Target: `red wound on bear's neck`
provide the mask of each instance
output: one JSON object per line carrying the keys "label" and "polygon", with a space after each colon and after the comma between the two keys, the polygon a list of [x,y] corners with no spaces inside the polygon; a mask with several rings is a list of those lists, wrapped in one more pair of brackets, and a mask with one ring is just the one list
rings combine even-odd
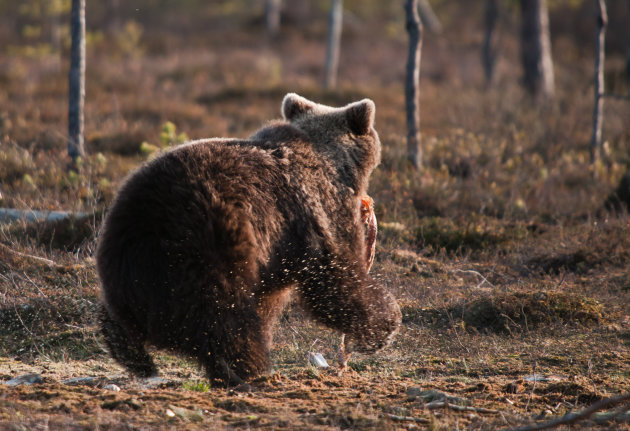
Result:
{"label": "red wound on bear's neck", "polygon": [[377,232],[377,220],[374,211],[374,202],[372,198],[367,195],[365,195],[360,198],[361,208],[361,221],[367,225],[365,248],[366,256],[366,268],[369,273],[375,257],[375,248]]}

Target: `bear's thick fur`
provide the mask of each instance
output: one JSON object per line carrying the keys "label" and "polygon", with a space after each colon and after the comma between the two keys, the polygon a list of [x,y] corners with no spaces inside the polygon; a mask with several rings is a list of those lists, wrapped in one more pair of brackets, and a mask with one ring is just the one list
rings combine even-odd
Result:
{"label": "bear's thick fur", "polygon": [[294,290],[313,318],[345,334],[348,349],[371,353],[391,342],[402,317],[394,297],[367,274],[364,232],[360,212],[360,198],[366,194],[369,176],[380,161],[380,141],[373,127],[375,107],[369,98],[337,109],[322,105],[289,93],[281,104],[284,120],[272,123],[245,140],[211,139],[192,142],[168,151],[132,173],[121,188],[108,213],[99,238],[97,265],[102,288],[101,327],[107,344],[114,358],[137,376],[150,376],[158,371],[144,347],[145,343],[196,358],[212,381],[233,385],[267,370],[273,325]]}

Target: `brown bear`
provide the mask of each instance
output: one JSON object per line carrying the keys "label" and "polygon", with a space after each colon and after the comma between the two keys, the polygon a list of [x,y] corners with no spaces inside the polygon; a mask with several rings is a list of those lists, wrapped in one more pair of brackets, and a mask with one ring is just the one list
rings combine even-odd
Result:
{"label": "brown bear", "polygon": [[138,377],[158,373],[144,343],[198,359],[213,383],[236,384],[268,370],[273,325],[293,292],[316,320],[344,334],[347,350],[371,353],[390,343],[400,324],[402,316],[394,297],[368,274],[370,251],[366,245],[360,199],[366,194],[369,176],[380,161],[380,141],[373,127],[375,106],[369,98],[339,109],[317,104],[295,94],[286,95],[282,104],[283,121],[272,122],[247,139],[209,139],[187,143],[160,155],[131,174],[120,189],[106,217],[99,239],[96,262],[102,287],[101,328],[113,358]]}

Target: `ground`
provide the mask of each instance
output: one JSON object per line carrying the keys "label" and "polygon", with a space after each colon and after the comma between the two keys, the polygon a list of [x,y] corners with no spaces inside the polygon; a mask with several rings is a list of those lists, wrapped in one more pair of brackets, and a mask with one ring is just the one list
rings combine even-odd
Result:
{"label": "ground", "polygon": [[[403,84],[406,38],[390,29],[397,24],[403,32],[402,10],[353,16],[344,40],[338,90],[323,92],[318,85],[324,56],[325,20],[286,24],[280,40],[265,40],[262,25],[249,22],[247,32],[223,23],[222,33],[194,34],[152,30],[151,21],[143,21],[145,34],[136,46],[120,46],[106,39],[88,53],[86,132],[87,154],[76,172],[68,168],[64,139],[67,66],[55,56],[0,55],[0,205],[5,208],[82,211],[89,217],[55,222],[0,223],[0,382],[0,429],[212,429],[235,428],[306,429],[507,429],[577,413],[605,398],[630,392],[630,216],[610,197],[630,165],[630,103],[607,99],[604,135],[607,142],[601,163],[589,164],[592,59],[566,35],[554,38],[557,93],[555,102],[537,103],[520,91],[516,35],[506,34],[495,88],[485,88],[479,63],[480,31],[458,11],[458,2],[444,2],[440,13],[450,13],[443,37],[426,35],[420,97],[424,169],[417,173],[406,162]],[[403,327],[392,346],[373,356],[354,355],[341,376],[335,366],[339,336],[311,322],[296,305],[286,310],[277,328],[271,373],[252,382],[252,392],[211,387],[193,362],[156,350],[162,380],[131,379],[107,354],[95,322],[99,288],[92,257],[101,219],[124,175],[155,152],[186,139],[213,136],[245,137],[279,114],[280,100],[289,90],[333,106],[370,96],[376,103],[376,127],[383,143],[383,162],[372,176],[370,188],[379,222],[376,259],[372,271],[396,296],[403,312]],[[606,408],[571,428],[630,429],[627,403]],[[320,352],[331,366],[324,370],[308,363],[308,352]],[[33,372],[36,384],[9,385],[5,383]]]}
{"label": "ground", "polygon": [[[285,313],[277,331],[272,373],[253,381],[253,392],[212,388],[192,362],[156,351],[163,380],[133,380],[107,356],[93,320],[98,292],[92,259],[76,264],[71,257],[59,254],[55,267],[5,249],[1,269],[4,297],[17,290],[16,300],[2,309],[3,336],[0,377],[4,381],[30,373],[40,374],[42,383],[4,387],[0,399],[0,424],[34,429],[36,425],[76,429],[135,429],[177,426],[192,428],[263,427],[294,429],[431,427],[435,429],[494,429],[577,411],[608,396],[630,391],[627,366],[630,362],[627,302],[619,301],[628,290],[628,270],[597,264],[597,269],[579,270],[581,264],[598,258],[595,254],[583,256],[565,243],[570,252],[556,250],[522,263],[519,255],[509,254],[483,262],[443,255],[426,258],[408,249],[379,247],[375,273],[389,284],[396,294],[404,311],[404,327],[393,345],[375,356],[353,355],[347,371],[339,376],[335,361],[338,336],[308,321],[296,307]],[[586,232],[594,248],[610,246],[605,262],[624,257],[628,249],[628,220],[616,220]],[[447,395],[453,404],[474,408],[467,412],[435,407],[428,403]],[[321,352],[332,367],[322,370],[308,363],[307,352]],[[617,429],[628,425],[602,419],[601,428]],[[543,242],[545,237],[557,238],[559,234],[552,228],[533,242]],[[381,234],[386,244],[391,226],[384,224]],[[519,246],[528,251],[529,240],[523,240]],[[110,383],[120,387],[119,393],[107,388]],[[610,297],[613,289],[621,292],[621,297]],[[67,380],[81,377],[93,377],[83,381]]]}

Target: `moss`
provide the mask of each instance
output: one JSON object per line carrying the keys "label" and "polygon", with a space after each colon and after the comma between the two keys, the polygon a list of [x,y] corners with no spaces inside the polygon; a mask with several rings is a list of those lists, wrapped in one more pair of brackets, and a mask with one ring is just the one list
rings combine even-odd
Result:
{"label": "moss", "polygon": [[495,248],[499,245],[515,240],[521,240],[526,236],[527,232],[525,227],[519,224],[511,223],[502,223],[498,220],[485,217],[471,217],[464,223],[458,223],[449,218],[431,217],[422,220],[417,230],[417,239],[421,247],[431,249],[435,251],[444,250],[448,252],[458,252],[475,251]]}
{"label": "moss", "polygon": [[461,316],[466,326],[478,330],[496,332],[507,332],[537,329],[554,323],[592,325],[608,320],[604,307],[594,299],[578,294],[534,292],[519,292],[483,296],[452,308],[452,314]]}

